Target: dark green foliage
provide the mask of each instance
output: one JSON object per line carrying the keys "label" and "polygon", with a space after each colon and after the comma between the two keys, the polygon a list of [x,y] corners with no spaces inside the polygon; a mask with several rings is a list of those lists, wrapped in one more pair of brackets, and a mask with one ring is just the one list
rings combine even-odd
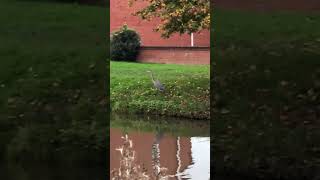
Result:
{"label": "dark green foliage", "polygon": [[217,26],[212,43],[214,55],[212,70],[213,74],[211,81],[213,96],[211,103],[213,110],[212,117],[214,137],[212,149],[215,155],[212,160],[216,175],[221,173],[222,175],[237,174],[253,177],[261,177],[258,179],[316,179],[320,177],[319,150],[319,117],[320,77],[316,75],[320,70],[319,54],[320,42],[317,38],[320,34],[320,16],[315,14],[300,14],[289,12],[255,13],[251,12],[229,11],[216,9],[213,27]]}
{"label": "dark green foliage", "polygon": [[61,2],[70,2],[84,4],[106,4],[107,0],[56,0],[54,1]]}
{"label": "dark green foliage", "polygon": [[28,2],[26,1],[42,2],[53,2],[70,3],[87,4],[94,5],[109,5],[109,0],[21,0],[19,1],[24,1]]}
{"label": "dark green foliage", "polygon": [[111,48],[110,46],[111,52],[111,58],[112,60],[121,61],[135,61],[137,56],[139,52],[140,44],[140,38],[139,34],[135,31],[131,29],[128,29],[127,25],[124,25],[120,30],[113,33],[112,32],[111,41]]}
{"label": "dark green foliage", "polygon": [[[19,160],[26,162],[57,160],[63,161],[67,155],[69,161],[78,160],[95,160],[94,164],[105,162],[104,154],[107,148],[106,144],[108,132],[103,132],[107,129],[107,91],[108,87],[107,78],[108,66],[106,52],[107,47],[104,38],[106,31],[103,27],[108,14],[108,9],[92,6],[79,6],[71,4],[30,2],[0,0],[0,20],[1,24],[0,33],[0,53],[1,57],[0,80],[0,158]],[[11,19],[5,18],[5,14],[16,14]],[[80,154],[74,154],[75,150]]]}

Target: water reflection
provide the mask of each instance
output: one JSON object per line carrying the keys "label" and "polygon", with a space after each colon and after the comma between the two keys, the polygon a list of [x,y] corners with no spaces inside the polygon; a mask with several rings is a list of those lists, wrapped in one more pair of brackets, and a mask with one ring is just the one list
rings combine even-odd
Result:
{"label": "water reflection", "polygon": [[[128,135],[129,139],[132,140],[133,148],[136,154],[136,161],[149,176],[153,177],[157,177],[161,170],[161,168],[166,168],[166,174],[169,175],[169,179],[174,179],[181,180],[190,179],[205,180],[210,179],[210,146],[209,127],[208,122],[195,122],[183,119],[175,120],[170,119],[170,123],[166,120],[162,119],[152,120],[146,120],[146,118],[133,118],[127,117],[123,118],[115,117],[112,122],[116,121],[115,123],[111,123],[112,127],[110,129],[110,157],[111,165],[110,170],[117,169],[120,165],[119,161],[120,157],[120,153],[114,149],[122,146],[123,140],[121,137]],[[129,123],[127,118],[131,118]],[[135,123],[139,124],[137,127]]]}
{"label": "water reflection", "polygon": [[[192,137],[190,138],[192,147],[191,145],[192,158],[194,163],[191,165],[189,165],[187,169],[182,173],[182,177],[184,178],[195,179],[210,179],[210,138],[208,137]],[[202,173],[203,168],[204,169],[209,169],[208,173]]]}

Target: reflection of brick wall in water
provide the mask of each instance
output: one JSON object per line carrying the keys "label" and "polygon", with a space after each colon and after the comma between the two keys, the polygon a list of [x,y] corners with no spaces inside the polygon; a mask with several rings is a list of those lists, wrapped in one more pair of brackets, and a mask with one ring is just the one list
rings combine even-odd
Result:
{"label": "reflection of brick wall in water", "polygon": [[[152,161],[152,145],[155,139],[155,135],[152,133],[139,133],[135,132],[133,133],[129,133],[128,136],[133,142],[133,148],[136,152],[137,156],[137,163],[145,168],[149,174],[153,174]],[[160,162],[162,167],[168,168],[168,174],[175,174],[179,166],[177,156],[178,146],[176,137],[164,136],[161,140],[160,147]],[[116,168],[119,168],[119,163],[120,155],[119,151],[115,151],[115,149],[121,146],[123,142],[121,138],[122,134],[120,130],[110,129],[110,171]],[[185,137],[181,137],[179,143],[180,141],[180,157],[179,155],[181,161],[180,172],[184,171],[192,163],[191,150],[191,143],[190,138]]]}
{"label": "reflection of brick wall in water", "polygon": [[168,174],[176,174],[178,168],[179,168],[179,172],[181,172],[187,168],[192,163],[191,150],[191,143],[190,138],[184,137],[180,137],[180,152],[179,154],[181,162],[180,169],[179,166],[177,156],[178,146],[177,142],[177,138],[173,138],[169,136],[165,136],[161,141],[160,148],[160,160],[161,166],[168,168]]}
{"label": "reflection of brick wall in water", "polygon": [[[152,173],[152,168],[151,147],[154,139],[154,135],[151,133],[144,133],[143,135],[136,133],[134,134],[129,134],[129,139],[133,141],[133,147],[137,154],[138,160],[137,162],[143,167],[149,167],[151,168],[147,168],[148,172],[148,173]],[[120,130],[110,129],[110,170],[112,170],[116,168],[119,168],[120,152],[115,150],[117,148],[121,146],[124,140],[120,137],[124,135],[123,134]],[[143,156],[139,156],[139,154],[143,154]]]}

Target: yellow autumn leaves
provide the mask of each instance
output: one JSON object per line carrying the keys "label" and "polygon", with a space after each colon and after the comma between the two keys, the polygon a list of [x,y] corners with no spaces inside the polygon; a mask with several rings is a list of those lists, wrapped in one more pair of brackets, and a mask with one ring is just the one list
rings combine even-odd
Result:
{"label": "yellow autumn leaves", "polygon": [[[181,0],[177,1],[155,0],[140,0],[149,2],[149,5],[135,13],[134,15],[138,16],[146,20],[150,20],[154,17],[160,18],[161,22],[154,30],[161,32],[163,37],[166,38],[170,37],[172,34],[177,33],[183,34],[184,33],[191,33],[200,31],[204,29],[210,29],[210,0]],[[132,6],[134,2],[139,1],[137,0],[129,0],[129,5]]]}

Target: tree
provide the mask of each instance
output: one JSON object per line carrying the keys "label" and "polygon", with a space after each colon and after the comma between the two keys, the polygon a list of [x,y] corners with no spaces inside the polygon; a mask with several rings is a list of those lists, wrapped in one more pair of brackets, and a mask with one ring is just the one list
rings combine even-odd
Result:
{"label": "tree", "polygon": [[189,34],[200,31],[204,29],[210,29],[210,0],[129,0],[129,5],[132,6],[134,2],[139,1],[146,1],[150,3],[144,8],[133,14],[138,16],[145,20],[152,20],[152,18],[158,18],[162,21],[154,30],[161,32],[163,38],[167,38],[176,33],[182,34],[187,33]]}

